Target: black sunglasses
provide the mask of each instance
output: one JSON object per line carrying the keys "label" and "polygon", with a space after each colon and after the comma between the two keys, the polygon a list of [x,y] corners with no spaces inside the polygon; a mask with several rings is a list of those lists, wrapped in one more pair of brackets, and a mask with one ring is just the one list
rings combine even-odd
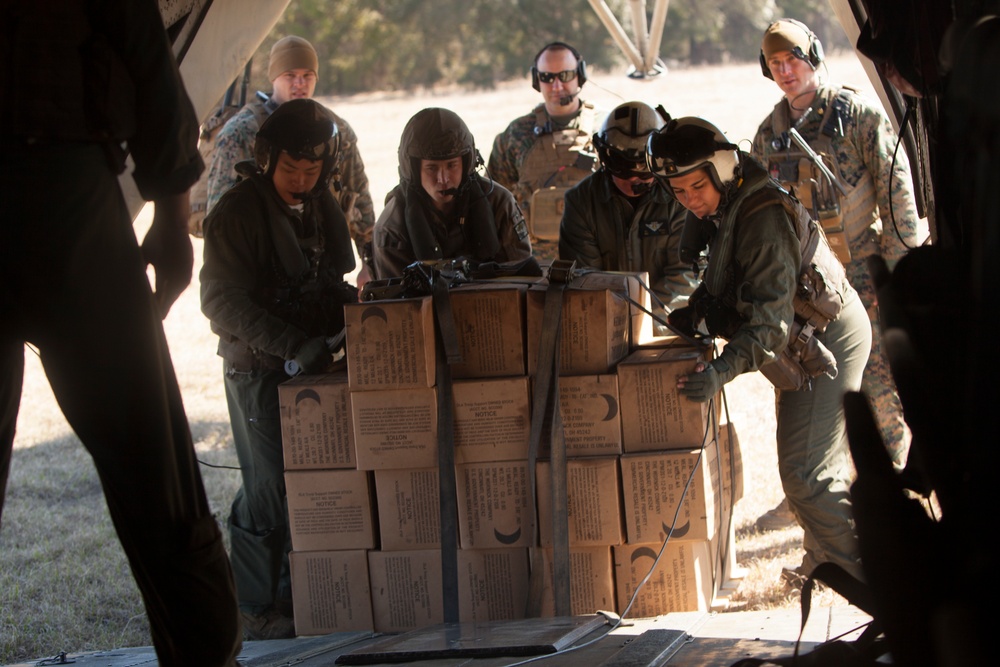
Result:
{"label": "black sunglasses", "polygon": [[557,77],[561,82],[566,83],[571,82],[577,75],[577,71],[575,69],[558,72],[538,72],[538,77],[541,82],[548,84],[553,83]]}

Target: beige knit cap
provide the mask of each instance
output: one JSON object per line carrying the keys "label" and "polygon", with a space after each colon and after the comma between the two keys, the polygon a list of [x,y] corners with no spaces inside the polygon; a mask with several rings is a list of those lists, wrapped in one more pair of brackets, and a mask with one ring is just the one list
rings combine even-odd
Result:
{"label": "beige knit cap", "polygon": [[792,51],[796,46],[800,48],[802,54],[808,56],[810,47],[811,37],[805,26],[797,21],[786,19],[781,19],[771,24],[764,33],[761,49],[765,59],[769,59],[774,53],[781,51]]}
{"label": "beige knit cap", "polygon": [[318,73],[318,58],[314,47],[305,39],[295,36],[287,36],[275,43],[270,52],[268,72],[268,80],[273,81],[285,72],[295,69],[306,69]]}

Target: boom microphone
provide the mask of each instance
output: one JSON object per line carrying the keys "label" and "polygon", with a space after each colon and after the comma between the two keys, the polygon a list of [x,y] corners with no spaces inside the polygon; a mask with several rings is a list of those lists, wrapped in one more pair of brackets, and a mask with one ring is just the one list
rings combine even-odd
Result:
{"label": "boom microphone", "polygon": [[647,182],[631,182],[631,189],[634,196],[639,196],[649,191],[652,187],[654,182],[651,181]]}
{"label": "boom microphone", "polygon": [[577,91],[569,95],[560,97],[558,100],[560,106],[565,106],[571,103],[574,99],[574,98],[580,94],[579,88]]}

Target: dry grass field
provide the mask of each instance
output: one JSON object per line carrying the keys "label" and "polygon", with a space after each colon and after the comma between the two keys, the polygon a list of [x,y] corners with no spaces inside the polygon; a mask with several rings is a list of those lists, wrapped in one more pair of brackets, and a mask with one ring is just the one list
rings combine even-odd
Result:
{"label": "dry grass field", "polygon": [[[0,541],[0,664],[74,651],[149,644],[148,628],[139,598],[109,521],[101,490],[88,455],[66,424],[54,400],[35,353],[26,348],[26,377]],[[801,531],[797,529],[761,534],[753,526],[756,518],[782,498],[775,465],[773,391],[760,375],[741,377],[727,387],[728,407],[743,446],[747,496],[736,506],[737,559],[748,572],[731,600],[731,610],[755,610],[798,605],[797,594],[787,594],[778,579],[782,565],[796,566],[801,558]],[[351,123],[357,133],[378,211],[385,193],[397,182],[397,147],[400,129],[414,112],[429,105],[452,108],[468,122],[486,158],[493,138],[513,117],[528,112],[539,98],[526,80],[504,84],[491,91],[444,90],[419,94],[371,94],[323,100]],[[747,149],[757,126],[780,95],[776,85],[762,77],[757,63],[672,70],[651,81],[630,80],[621,72],[593,72],[582,96],[607,111],[622,101],[636,99],[663,105],[675,116],[700,115],[714,122]],[[197,275],[203,244],[195,238],[196,276],[165,322],[168,337],[214,512],[223,523],[239,481],[237,470],[212,466],[236,466],[215,341],[199,309]],[[853,55],[829,57],[831,78],[871,90],[861,67]],[[136,223],[137,234],[143,234],[150,220],[148,208]],[[843,600],[826,591],[817,604],[844,604]]]}

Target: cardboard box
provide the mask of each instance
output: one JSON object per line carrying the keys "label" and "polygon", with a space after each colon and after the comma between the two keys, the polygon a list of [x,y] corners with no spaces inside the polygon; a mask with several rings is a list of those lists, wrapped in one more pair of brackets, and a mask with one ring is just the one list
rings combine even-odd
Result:
{"label": "cardboard box", "polygon": [[[633,348],[655,339],[652,318],[649,313],[652,309],[652,299],[646,288],[649,283],[648,271],[632,272],[599,271],[584,274],[573,280],[572,287],[580,289],[608,289],[626,297],[629,303],[630,335],[630,343]],[[658,306],[656,311],[663,311]]]}
{"label": "cardboard box", "polygon": [[718,482],[719,465],[716,446],[714,442],[703,450],[676,451],[672,450],[625,455],[621,456],[622,488],[625,511],[627,543],[638,544],[663,541],[673,525],[672,540],[707,540],[715,536],[720,524],[720,506]]}
{"label": "cardboard box", "polygon": [[346,373],[320,375],[298,376],[278,386],[284,464],[285,470],[346,468],[355,468],[355,457],[350,399]]}
{"label": "cardboard box", "polygon": [[524,548],[501,548],[493,549],[458,550],[459,578],[459,619],[464,622],[479,622],[520,619],[525,617],[529,584],[528,550]]}
{"label": "cardboard box", "polygon": [[[714,597],[714,563],[712,546],[709,541],[676,541],[670,540],[652,574],[643,586],[628,613],[629,618],[646,618],[674,612],[709,611]],[[626,545],[613,547],[615,577],[618,608],[623,614],[636,588],[654,565],[662,543],[639,545]]]}
{"label": "cardboard box", "polygon": [[374,473],[382,551],[388,551],[440,548],[440,501],[439,475],[437,467],[424,469],[378,470]]}
{"label": "cardboard box", "polygon": [[317,551],[339,549],[368,549],[376,547],[373,502],[369,473],[356,470],[320,470],[316,471],[290,471],[285,473],[286,491],[292,546],[295,551]]}
{"label": "cardboard box", "polygon": [[[571,459],[567,461],[567,507],[569,546],[602,546],[622,544],[623,539],[622,508],[617,457]],[[540,545],[544,547],[552,546],[553,529],[552,506],[552,467],[549,461],[538,461],[536,478]]]}
{"label": "cardboard box", "polygon": [[[443,622],[443,596],[441,552],[435,549],[391,552],[369,552],[372,603],[376,632],[403,632]],[[529,580],[527,549],[495,549],[491,550],[459,550],[458,556],[459,621],[466,622],[520,619],[524,617]]]}
{"label": "cardboard box", "polygon": [[349,386],[353,391],[429,387],[435,385],[436,370],[434,313],[430,296],[416,299],[393,299],[345,305],[346,341]]}
{"label": "cardboard box", "polygon": [[[624,296],[610,290],[595,290],[567,288],[563,294],[560,340],[560,375],[589,375],[610,373],[621,359],[627,355],[629,347],[629,304]],[[527,347],[529,376],[537,373],[539,346],[542,336],[543,317],[547,287],[531,287],[527,294]]]}
{"label": "cardboard box", "polygon": [[[612,556],[610,545],[596,547],[571,547],[569,551],[570,581],[570,596],[571,614],[575,616],[593,614],[599,611],[616,611],[616,606]],[[552,562],[553,554],[552,549],[543,549],[544,569],[541,617],[551,617],[555,615],[554,591]]]}
{"label": "cardboard box", "polygon": [[527,377],[520,377],[480,380],[463,380],[454,382],[454,417],[455,461],[461,463],[513,460],[525,460],[527,456],[531,423],[531,408]]}
{"label": "cardboard box", "polygon": [[477,283],[452,288],[449,293],[462,362],[450,366],[452,378],[469,378],[517,376],[525,374],[525,298],[526,286],[508,284]]}
{"label": "cardboard box", "polygon": [[457,486],[460,544],[463,549],[482,549],[532,546],[532,518],[529,514],[529,495],[527,461],[461,464],[457,466]]}
{"label": "cardboard box", "polygon": [[[574,457],[617,455],[622,453],[622,437],[617,375],[563,376],[559,378],[560,410],[563,426],[563,434],[567,456]],[[549,441],[543,437],[539,450],[539,457],[548,457],[550,453]],[[547,421],[543,433],[549,433]]]}
{"label": "cardboard box", "polygon": [[741,449],[737,430],[734,424],[728,422],[719,425],[719,455],[721,467],[721,476],[720,483],[724,502],[733,504],[744,497],[744,474]]}
{"label": "cardboard box", "polygon": [[373,624],[367,555],[364,550],[328,551],[291,552],[289,556],[292,586],[293,608],[297,635],[318,635],[341,632],[373,631]]}
{"label": "cardboard box", "polygon": [[654,306],[654,302],[648,289],[649,283],[649,276],[647,271],[629,275],[630,300],[631,340],[632,349],[657,340],[657,325],[650,313],[655,313],[665,319],[666,313],[658,304]]}
{"label": "cardboard box", "polygon": [[437,467],[438,450],[437,403],[436,388],[424,388],[354,392],[351,399],[355,439],[357,468],[367,470]]}
{"label": "cardboard box", "polygon": [[741,580],[747,576],[747,569],[738,565],[736,555],[737,548],[735,532],[735,522],[732,518],[732,511],[724,510],[722,514],[722,524],[711,544],[713,556],[715,560],[715,597],[712,607],[713,611],[722,611],[729,607],[730,597],[738,590]]}
{"label": "cardboard box", "polygon": [[441,551],[436,549],[385,552],[383,551],[368,552],[371,596],[375,631],[382,633],[395,633],[413,630],[443,622],[442,573]]}
{"label": "cardboard box", "polygon": [[693,372],[697,361],[707,361],[706,353],[692,348],[672,348],[643,348],[635,351],[619,363],[617,369],[624,452],[656,451],[666,449],[689,449],[705,445],[709,404],[692,401],[680,395],[676,388],[677,377]]}

